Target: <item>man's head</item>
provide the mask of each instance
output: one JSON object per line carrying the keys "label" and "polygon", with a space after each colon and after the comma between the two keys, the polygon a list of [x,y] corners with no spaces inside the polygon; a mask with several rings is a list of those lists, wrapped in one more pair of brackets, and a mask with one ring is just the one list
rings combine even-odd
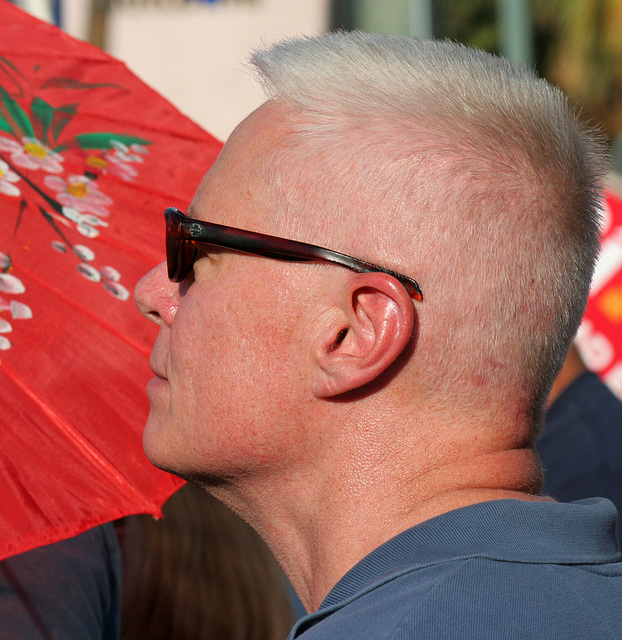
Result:
{"label": "man's head", "polygon": [[[321,245],[411,276],[421,285],[424,301],[416,303],[393,277],[381,273],[359,274],[334,266],[287,263],[214,249],[195,265],[194,281],[171,285],[160,268],[139,285],[137,299],[142,310],[162,325],[151,363],[159,377],[150,387],[152,410],[145,434],[146,449],[155,462],[187,475],[213,473],[216,479],[280,467],[330,451],[331,438],[340,438],[339,425],[326,426],[338,416],[354,415],[357,422],[396,424],[429,419],[534,423],[583,312],[597,249],[599,189],[604,167],[600,144],[582,129],[561,93],[529,73],[491,56],[455,44],[353,33],[292,41],[255,55],[252,61],[263,77],[270,100],[238,127],[196,193],[190,215],[203,220]],[[325,430],[309,428],[323,421]]]}

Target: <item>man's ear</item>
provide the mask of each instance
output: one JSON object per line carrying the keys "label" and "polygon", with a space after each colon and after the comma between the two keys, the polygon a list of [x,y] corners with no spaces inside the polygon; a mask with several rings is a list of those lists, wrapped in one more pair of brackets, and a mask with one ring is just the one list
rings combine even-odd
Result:
{"label": "man's ear", "polygon": [[413,336],[415,325],[415,313],[412,300],[403,286],[394,278],[387,274],[376,272],[358,275],[351,279],[339,306],[338,313],[331,315],[331,319],[322,329],[313,347],[315,370],[313,382],[313,392],[316,397],[331,397],[351,391],[372,381],[389,368],[403,351]]}

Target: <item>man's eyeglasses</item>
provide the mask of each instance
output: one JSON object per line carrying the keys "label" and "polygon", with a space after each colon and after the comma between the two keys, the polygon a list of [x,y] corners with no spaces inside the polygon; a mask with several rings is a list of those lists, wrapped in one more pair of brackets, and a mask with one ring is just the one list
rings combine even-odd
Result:
{"label": "man's eyeglasses", "polygon": [[359,273],[382,272],[395,277],[406,289],[412,298],[419,301],[423,300],[421,289],[415,280],[391,270],[328,249],[305,243],[202,221],[190,218],[176,208],[167,208],[165,212],[166,224],[166,246],[168,273],[171,282],[181,282],[189,275],[197,258],[196,244],[209,245],[279,260],[292,261],[330,263],[345,267]]}

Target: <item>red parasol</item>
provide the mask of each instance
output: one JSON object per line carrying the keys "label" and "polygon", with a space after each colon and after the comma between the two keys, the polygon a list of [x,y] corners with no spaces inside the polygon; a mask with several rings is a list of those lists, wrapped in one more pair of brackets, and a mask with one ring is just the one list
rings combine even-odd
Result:
{"label": "red parasol", "polygon": [[180,486],[181,481],[152,467],[143,454],[140,435],[149,407],[143,388],[150,377],[148,358],[156,328],[140,317],[130,295],[139,278],[163,258],[163,209],[171,204],[185,206],[199,180],[215,158],[222,145],[175,109],[172,105],[136,78],[121,62],[0,0],[0,391],[2,411],[0,419],[0,558],[77,534],[93,526],[133,513],[160,514],[160,505]]}

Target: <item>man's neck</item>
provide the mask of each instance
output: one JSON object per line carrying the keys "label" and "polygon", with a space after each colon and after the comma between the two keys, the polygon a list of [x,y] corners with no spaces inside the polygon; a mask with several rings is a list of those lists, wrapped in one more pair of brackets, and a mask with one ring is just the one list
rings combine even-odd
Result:
{"label": "man's neck", "polygon": [[251,522],[266,541],[285,571],[306,609],[310,611],[317,609],[328,593],[346,572],[377,547],[402,532],[424,521],[449,511],[475,503],[498,499],[543,500],[538,494],[541,481],[539,462],[533,449],[526,448],[477,455],[410,475],[390,469],[360,470],[356,477],[346,472],[290,478],[280,484],[273,478],[263,486],[245,487],[233,501],[230,494],[217,496],[230,504]]}

